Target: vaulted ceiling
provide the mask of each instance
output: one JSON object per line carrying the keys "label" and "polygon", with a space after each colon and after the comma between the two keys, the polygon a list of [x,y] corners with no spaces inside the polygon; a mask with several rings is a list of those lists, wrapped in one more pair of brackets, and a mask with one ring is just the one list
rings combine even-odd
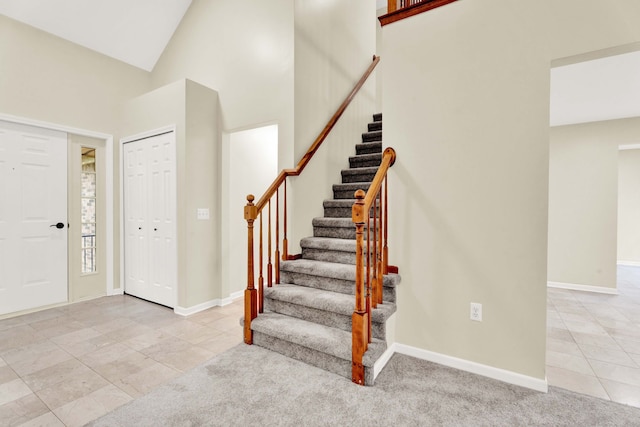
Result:
{"label": "vaulted ceiling", "polygon": [[152,70],[190,5],[192,0],[1,0],[0,5],[0,13],[57,36],[148,71]]}
{"label": "vaulted ceiling", "polygon": [[[80,45],[148,71],[152,70],[193,0],[0,0],[0,13]],[[640,116],[640,51],[623,54],[551,69],[551,125],[557,125]],[[384,7],[387,0],[376,0],[377,8]]]}

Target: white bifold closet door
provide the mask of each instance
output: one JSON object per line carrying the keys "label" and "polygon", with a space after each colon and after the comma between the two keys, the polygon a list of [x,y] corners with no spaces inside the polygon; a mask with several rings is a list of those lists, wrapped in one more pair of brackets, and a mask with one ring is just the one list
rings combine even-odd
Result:
{"label": "white bifold closet door", "polygon": [[68,298],[67,267],[67,133],[0,121],[0,315],[65,302]]}
{"label": "white bifold closet door", "polygon": [[125,236],[124,253],[125,293],[170,307],[175,307],[177,299],[176,289],[177,279],[176,208],[176,161],[175,132],[169,132],[163,134],[126,143],[123,146],[124,183],[124,232]]}

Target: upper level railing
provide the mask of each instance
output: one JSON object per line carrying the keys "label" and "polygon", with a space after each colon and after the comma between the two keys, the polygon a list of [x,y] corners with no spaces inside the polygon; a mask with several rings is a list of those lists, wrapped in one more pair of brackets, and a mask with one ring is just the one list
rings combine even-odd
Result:
{"label": "upper level railing", "polygon": [[387,14],[379,17],[379,20],[382,26],[389,24],[396,21],[440,7],[458,0],[388,0]]}
{"label": "upper level railing", "polygon": [[[295,168],[282,170],[260,199],[254,204],[255,196],[247,195],[247,204],[244,209],[244,217],[247,222],[248,231],[247,260],[247,288],[245,292],[244,341],[248,344],[252,344],[253,338],[251,323],[263,310],[264,292],[264,273],[263,216],[266,212],[267,228],[267,252],[266,256],[267,286],[280,282],[280,259],[285,260],[295,258],[288,255],[287,222],[287,177],[300,175],[313,156],[320,147],[348,106],[364,84],[381,59],[374,55],[373,61],[301,159]],[[254,223],[258,219],[259,224],[258,287],[255,286]],[[275,197],[275,228],[272,224],[272,212],[271,203]],[[280,252],[280,225],[282,221],[283,225],[282,254]],[[280,194],[282,188],[284,199],[282,205],[283,214],[282,219],[280,213]],[[275,235],[272,239],[272,228]]]}
{"label": "upper level railing", "polygon": [[384,150],[381,164],[366,193],[361,189],[356,191],[355,195],[356,201],[352,208],[352,219],[356,228],[356,259],[355,308],[352,317],[352,381],[362,385],[365,381],[365,372],[363,362],[363,357],[372,339],[371,319],[373,309],[383,302],[383,285],[384,275],[388,273],[388,248],[387,239],[388,217],[388,199],[387,172],[394,163],[396,158],[395,150],[390,147]]}

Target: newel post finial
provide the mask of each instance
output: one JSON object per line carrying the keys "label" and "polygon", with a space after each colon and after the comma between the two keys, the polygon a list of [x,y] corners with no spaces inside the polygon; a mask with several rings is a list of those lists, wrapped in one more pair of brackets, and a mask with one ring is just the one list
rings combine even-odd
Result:
{"label": "newel post finial", "polygon": [[245,220],[253,222],[257,217],[257,209],[253,202],[255,199],[254,195],[250,194],[248,195],[247,196],[247,204],[244,209],[244,218]]}

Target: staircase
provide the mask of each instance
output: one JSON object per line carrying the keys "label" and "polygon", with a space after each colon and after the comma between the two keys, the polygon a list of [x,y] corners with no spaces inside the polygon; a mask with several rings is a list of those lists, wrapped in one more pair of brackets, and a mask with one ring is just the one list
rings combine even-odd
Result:
{"label": "staircase", "polygon": [[[324,217],[313,219],[313,236],[301,239],[302,259],[282,261],[280,265],[280,284],[264,288],[264,312],[252,321],[253,343],[293,358],[349,378],[352,374],[352,342],[351,325],[354,308],[356,245],[355,227],[351,217],[355,190],[368,188],[381,162],[382,154],[382,114],[376,114],[366,133],[362,134],[362,143],[356,144],[356,155],[349,158],[350,168],[342,171],[342,183],[333,186],[334,199],[324,201]],[[386,349],[386,321],[396,311],[395,298],[395,288],[401,278],[394,274],[384,276],[383,301],[372,313],[372,340],[363,359],[365,370],[365,385],[372,385],[374,381],[373,366]]]}

